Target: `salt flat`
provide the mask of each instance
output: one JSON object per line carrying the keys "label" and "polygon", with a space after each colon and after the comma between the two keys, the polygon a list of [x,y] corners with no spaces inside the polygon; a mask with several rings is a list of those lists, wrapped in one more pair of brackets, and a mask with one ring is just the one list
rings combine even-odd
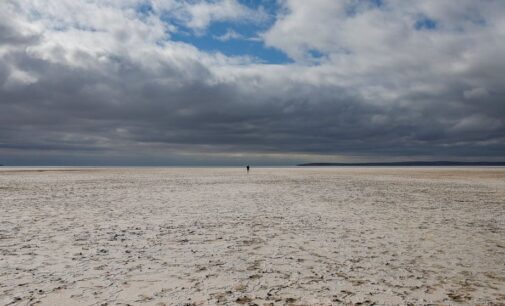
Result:
{"label": "salt flat", "polygon": [[196,168],[26,169],[0,168],[0,304],[31,305],[214,305],[218,304],[271,305],[408,304],[505,304],[505,168],[253,168],[250,174],[238,168]]}

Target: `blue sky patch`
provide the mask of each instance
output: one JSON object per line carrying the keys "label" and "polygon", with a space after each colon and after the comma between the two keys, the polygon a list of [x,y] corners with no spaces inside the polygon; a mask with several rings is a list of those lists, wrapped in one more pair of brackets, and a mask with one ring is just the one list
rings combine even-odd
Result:
{"label": "blue sky patch", "polygon": [[[203,51],[211,53],[215,52],[219,52],[227,56],[249,56],[257,59],[262,62],[270,64],[284,64],[293,62],[288,56],[279,50],[265,46],[258,36],[258,27],[247,24],[241,24],[226,22],[217,22],[212,24],[203,35],[197,35],[188,29],[175,33],[171,33],[171,40],[178,41],[190,44]],[[226,34],[232,31],[241,37],[236,38],[232,38],[225,40],[220,38],[226,35]]]}
{"label": "blue sky patch", "polygon": [[[227,56],[249,56],[267,64],[286,64],[294,62],[286,54],[277,49],[265,46],[259,35],[267,30],[272,26],[280,7],[276,0],[239,0],[240,3],[254,10],[261,10],[267,14],[270,18],[262,22],[236,22],[220,21],[211,23],[205,31],[197,33],[193,30],[188,28],[182,23],[178,22],[167,16],[166,21],[177,26],[178,31],[169,34],[172,41],[178,41],[190,44],[202,51],[211,53],[215,52],[219,52]],[[143,11],[150,13],[149,8],[143,8]]]}
{"label": "blue sky patch", "polygon": [[136,10],[138,14],[143,16],[147,16],[154,13],[154,9],[150,3],[146,2],[147,3],[143,3],[137,6]]}
{"label": "blue sky patch", "polygon": [[309,49],[307,52],[309,59],[314,61],[319,62],[328,56],[324,53],[316,49]]}
{"label": "blue sky patch", "polygon": [[424,17],[416,21],[414,26],[416,30],[434,30],[438,27],[438,23],[436,20],[426,17]]}

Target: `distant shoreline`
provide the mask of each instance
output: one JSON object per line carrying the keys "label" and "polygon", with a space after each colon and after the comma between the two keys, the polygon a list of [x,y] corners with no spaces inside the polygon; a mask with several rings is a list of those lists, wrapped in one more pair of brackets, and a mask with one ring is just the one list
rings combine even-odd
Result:
{"label": "distant shoreline", "polygon": [[305,167],[311,167],[340,166],[344,167],[347,166],[351,167],[362,166],[366,166],[370,167],[377,166],[505,166],[505,162],[465,162],[443,161],[435,161],[431,162],[425,161],[414,161],[412,162],[377,162],[355,163],[309,163],[299,164],[296,166]]}

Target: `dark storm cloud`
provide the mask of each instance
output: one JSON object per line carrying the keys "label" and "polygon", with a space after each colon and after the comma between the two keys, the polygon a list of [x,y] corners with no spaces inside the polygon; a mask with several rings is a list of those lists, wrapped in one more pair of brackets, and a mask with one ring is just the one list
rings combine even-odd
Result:
{"label": "dark storm cloud", "polygon": [[[332,56],[321,63],[306,63],[296,39],[278,38],[275,45],[300,62],[283,66],[269,66],[202,52],[190,46],[169,41],[158,42],[158,36],[145,40],[143,32],[132,32],[130,40],[115,35],[102,37],[100,32],[72,33],[50,30],[55,25],[33,21],[33,28],[28,27],[21,13],[8,17],[4,14],[0,27],[0,157],[12,163],[51,163],[63,156],[73,156],[72,163],[112,160],[116,155],[124,162],[135,163],[151,159],[161,162],[172,163],[189,154],[200,159],[210,155],[244,154],[244,161],[251,156],[274,154],[288,159],[298,155],[361,156],[371,159],[420,156],[433,159],[449,157],[459,158],[505,158],[505,88],[501,77],[505,71],[505,62],[498,51],[504,51],[503,44],[495,41],[492,46],[472,46],[459,50],[463,42],[472,40],[457,34],[451,39],[424,32],[419,40],[432,39],[431,51],[416,50],[416,42],[398,49],[378,50],[373,54],[364,53],[358,43],[343,37],[334,41],[325,36],[305,44]],[[503,37],[502,25],[488,30],[477,30],[472,35]],[[280,20],[265,36],[269,43],[284,30]],[[342,55],[332,46],[346,43],[356,54]],[[134,31],[142,27],[133,22],[122,20]],[[18,6],[9,6],[10,12],[17,12]],[[386,57],[381,53],[394,51],[393,56]],[[121,15],[119,7],[113,11]]]}

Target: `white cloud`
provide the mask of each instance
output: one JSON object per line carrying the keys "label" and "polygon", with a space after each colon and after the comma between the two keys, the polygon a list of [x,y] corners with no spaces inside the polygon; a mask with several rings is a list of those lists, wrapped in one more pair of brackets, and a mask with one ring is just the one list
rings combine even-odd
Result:
{"label": "white cloud", "polygon": [[[381,88],[405,104],[408,95],[421,94],[420,89],[427,94],[443,96],[457,83],[467,90],[487,84],[499,89],[502,85],[497,72],[505,70],[505,61],[498,60],[505,49],[505,1],[493,1],[451,0],[447,1],[429,0],[424,1],[402,0],[385,0],[380,8],[369,1],[343,0],[339,1],[327,0],[304,1],[300,0],[287,0],[282,2],[285,8],[272,27],[262,35],[266,45],[282,50],[299,63],[310,64],[312,50],[324,55],[319,73],[324,73],[324,77],[320,78],[340,85],[351,86],[363,93],[370,93],[369,87],[376,91]],[[417,30],[415,24],[421,17],[435,20],[437,27],[432,30]],[[445,89],[441,88],[441,84],[446,84]]]}
{"label": "white cloud", "polygon": [[21,70],[14,70],[12,71],[11,71],[9,76],[7,79],[4,84],[4,88],[9,89],[13,87],[20,86],[22,86],[32,84],[37,82],[37,77],[26,72]]}
{"label": "white cloud", "polygon": [[224,34],[217,36],[212,36],[216,39],[224,42],[225,41],[233,40],[244,39],[244,36],[239,33],[238,33],[233,30],[228,29]]}
{"label": "white cloud", "polygon": [[242,18],[251,18],[255,13],[235,0],[223,0],[216,2],[202,2],[187,6],[187,11],[190,16],[187,23],[188,26],[195,29],[204,29],[213,21],[222,21],[227,20],[236,21]]}

